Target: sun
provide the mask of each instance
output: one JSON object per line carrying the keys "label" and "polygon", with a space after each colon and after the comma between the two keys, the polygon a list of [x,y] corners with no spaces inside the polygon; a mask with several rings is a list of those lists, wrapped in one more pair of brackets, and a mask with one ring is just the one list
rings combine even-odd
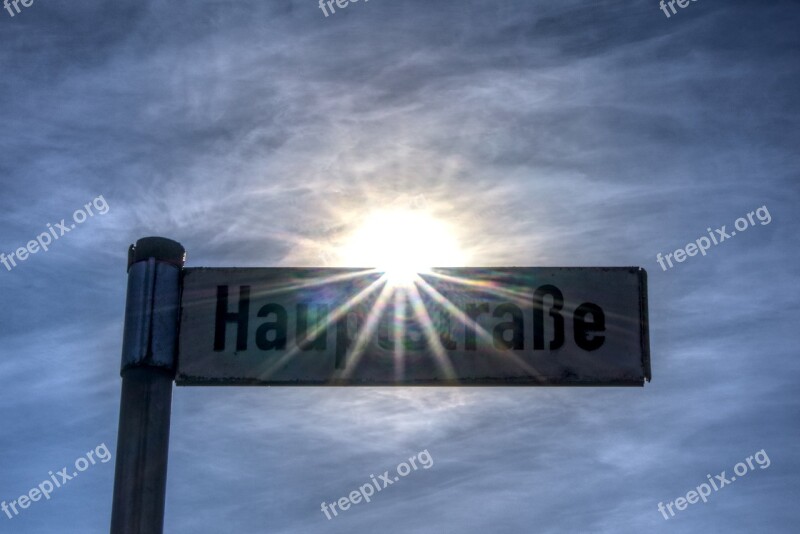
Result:
{"label": "sun", "polygon": [[385,273],[390,283],[397,285],[407,285],[413,281],[418,273],[424,273],[433,267],[458,266],[464,262],[464,255],[452,230],[448,224],[423,211],[415,210],[385,210],[370,213],[360,226],[353,231],[341,250],[340,256],[345,264],[353,266],[373,267]]}

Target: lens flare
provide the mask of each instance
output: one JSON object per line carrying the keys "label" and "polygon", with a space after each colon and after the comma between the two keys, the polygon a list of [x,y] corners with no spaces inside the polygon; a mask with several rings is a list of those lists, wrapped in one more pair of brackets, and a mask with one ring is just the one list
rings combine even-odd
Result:
{"label": "lens flare", "polygon": [[371,213],[360,227],[355,230],[343,248],[341,254],[343,262],[348,265],[355,266],[373,267],[385,274],[392,285],[407,285],[413,282],[417,274],[427,272],[433,267],[457,266],[463,264],[464,256],[451,229],[442,221],[424,212],[395,210]]}

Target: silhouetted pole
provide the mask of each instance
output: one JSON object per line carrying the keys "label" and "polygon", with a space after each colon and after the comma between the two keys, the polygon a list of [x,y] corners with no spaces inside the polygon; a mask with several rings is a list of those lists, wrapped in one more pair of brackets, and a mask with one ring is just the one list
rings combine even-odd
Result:
{"label": "silhouetted pole", "polygon": [[161,534],[163,530],[172,392],[175,368],[181,293],[181,277],[186,251],[178,242],[158,237],[139,239],[129,250],[128,267],[128,282],[121,370],[122,386],[111,526],[111,534]]}

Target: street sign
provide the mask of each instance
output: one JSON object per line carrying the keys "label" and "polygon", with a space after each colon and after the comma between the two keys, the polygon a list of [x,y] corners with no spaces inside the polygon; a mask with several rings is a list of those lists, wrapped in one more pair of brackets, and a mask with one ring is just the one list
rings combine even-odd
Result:
{"label": "street sign", "polygon": [[173,378],[178,385],[485,385],[642,386],[650,377],[646,272],[639,268],[441,268],[411,277],[365,269],[261,268],[184,268],[186,250],[179,242],[159,237],[144,237],[128,249],[128,283],[121,368],[122,386],[111,526],[112,534],[163,534]]}
{"label": "street sign", "polygon": [[178,359],[176,381],[177,385],[565,385],[597,385],[640,386],[650,379],[646,273],[642,268],[442,268],[418,275],[415,281],[398,285],[382,273],[366,269],[266,268],[184,268],[183,275]]}

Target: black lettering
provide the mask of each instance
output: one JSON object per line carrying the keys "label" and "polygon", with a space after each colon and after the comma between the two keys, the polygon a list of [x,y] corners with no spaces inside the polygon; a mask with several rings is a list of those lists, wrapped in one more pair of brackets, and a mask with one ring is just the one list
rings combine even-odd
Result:
{"label": "black lettering", "polygon": [[444,349],[449,351],[456,350],[457,346],[456,341],[452,338],[451,319],[451,315],[444,308],[437,308],[433,314],[433,320],[435,329],[438,334],[441,344]]}
{"label": "black lettering", "polygon": [[[589,302],[581,304],[575,311],[573,316],[574,326],[574,336],[576,344],[584,350],[591,351],[599,349],[603,344],[605,339],[605,335],[598,335],[597,332],[605,332],[605,318],[603,310],[597,305]],[[588,322],[586,316],[591,314],[591,318]]]}
{"label": "black lettering", "polygon": [[226,328],[228,322],[233,322],[237,324],[237,332],[236,351],[243,351],[247,350],[248,326],[249,320],[249,302],[250,286],[240,286],[239,291],[238,313],[228,312],[228,286],[217,286],[217,295],[214,344],[214,351],[220,352],[225,350]]}
{"label": "black lettering", "polygon": [[[483,303],[477,304],[471,303],[466,305],[466,312],[471,322],[477,323],[477,318],[483,313],[489,313],[489,303]],[[476,340],[476,327],[468,322],[465,326],[465,350],[471,350],[473,351],[477,349]]]}
{"label": "black lettering", "polygon": [[297,306],[297,329],[296,334],[297,344],[300,349],[304,351],[309,351],[313,350],[322,351],[326,349],[327,343],[327,326],[328,306],[324,304],[317,305],[316,310],[315,317],[309,334],[309,303],[299,303]]}
{"label": "black lettering", "polygon": [[407,314],[404,323],[405,337],[404,335],[403,343],[404,349],[408,351],[419,351],[427,349],[427,340],[424,332],[424,328],[419,322],[412,309],[409,307],[406,311],[412,313]]}
{"label": "black lettering", "polygon": [[[522,310],[516,305],[509,303],[504,303],[496,307],[493,313],[493,317],[500,318],[506,315],[511,315],[511,320],[498,323],[493,330],[493,343],[495,348],[509,350],[509,349],[520,350],[524,349],[524,323]],[[506,331],[511,331],[512,335],[510,340],[505,338]]]}
{"label": "black lettering", "polygon": [[[273,313],[277,318],[273,321],[267,321],[258,327],[256,334],[256,344],[260,350],[285,350],[287,339],[287,313],[282,305],[271,303],[262,307],[258,313],[258,317],[268,317]],[[271,340],[268,334],[272,331],[276,332],[274,336]]]}
{"label": "black lettering", "polygon": [[[346,366],[346,354],[351,342],[356,339],[362,326],[362,317],[357,311],[349,311],[337,320],[336,338],[335,365],[335,369],[344,369]],[[350,318],[354,318],[354,325],[353,334],[351,337],[349,325],[351,324]]]}
{"label": "black lettering", "polygon": [[[423,316],[423,311],[418,313],[414,310],[415,305],[409,297],[404,300],[402,321],[403,343],[404,350],[409,351],[421,351],[427,349],[427,340],[424,328],[418,319],[418,315]],[[416,305],[424,305],[422,302]]]}
{"label": "black lettering", "polygon": [[393,322],[394,314],[392,309],[387,305],[382,312],[382,316],[378,328],[378,344],[383,350],[393,351],[395,346],[394,339],[394,333]]}
{"label": "black lettering", "polygon": [[544,297],[549,295],[552,299],[552,305],[548,314],[553,318],[553,339],[549,345],[549,350],[559,349],[564,344],[564,319],[560,312],[563,307],[563,295],[559,289],[552,285],[545,285],[538,288],[535,292],[533,298],[534,347],[534,350],[544,350]]}

